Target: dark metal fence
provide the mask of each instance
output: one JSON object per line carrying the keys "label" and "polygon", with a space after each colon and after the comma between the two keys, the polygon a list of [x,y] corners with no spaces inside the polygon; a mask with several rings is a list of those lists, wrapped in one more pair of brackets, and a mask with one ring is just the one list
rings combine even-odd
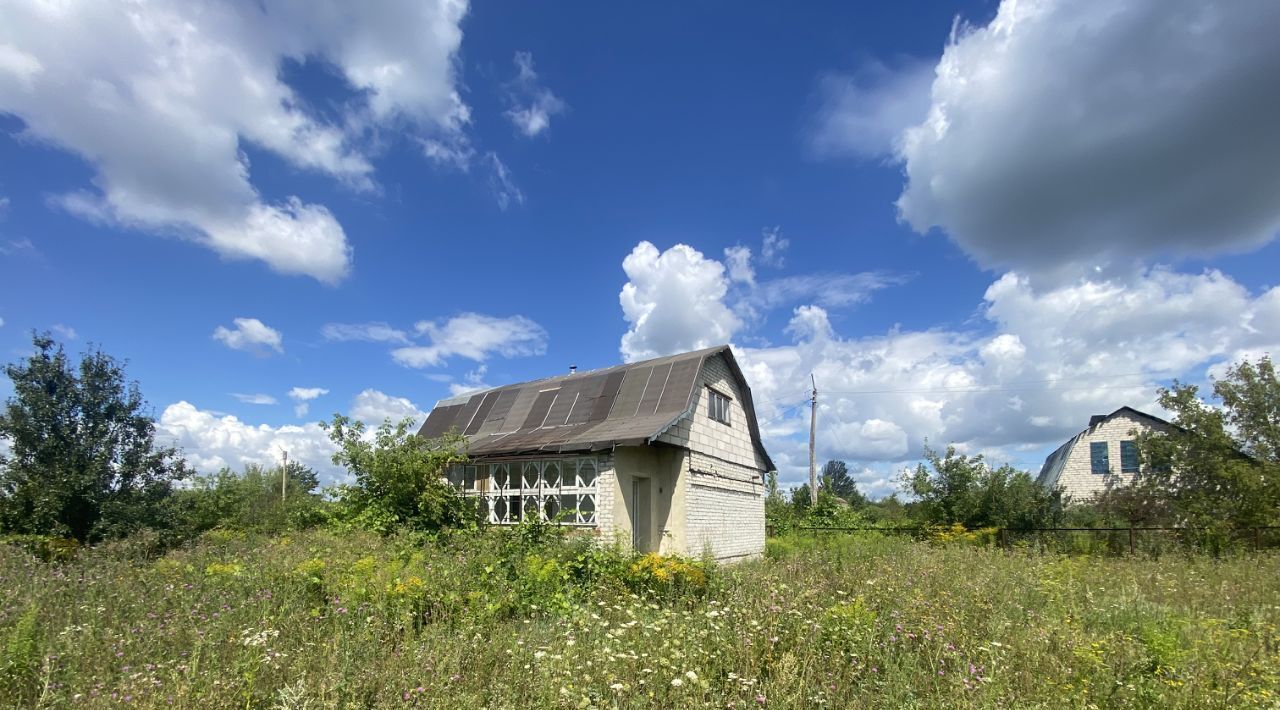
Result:
{"label": "dark metal fence", "polygon": [[1220,528],[1200,526],[1167,527],[1147,526],[1114,527],[1002,528],[986,528],[975,530],[959,530],[948,527],[901,526],[895,527],[847,526],[766,526],[767,535],[771,537],[783,532],[795,532],[822,537],[845,534],[870,534],[903,535],[922,540],[962,540],[970,543],[1009,549],[1026,549],[1044,552],[1115,554],[1159,554],[1181,550],[1200,550],[1214,552],[1273,549],[1280,548],[1280,526],[1267,526],[1240,528]]}

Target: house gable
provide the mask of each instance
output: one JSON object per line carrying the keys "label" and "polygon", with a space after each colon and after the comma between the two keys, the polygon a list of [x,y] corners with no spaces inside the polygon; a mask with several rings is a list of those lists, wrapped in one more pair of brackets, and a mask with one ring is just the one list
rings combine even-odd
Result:
{"label": "house gable", "polygon": [[[1135,441],[1138,433],[1149,431],[1167,431],[1175,426],[1165,420],[1126,406],[1107,415],[1091,417],[1090,426],[1048,456],[1037,480],[1042,485],[1049,487],[1061,486],[1066,494],[1077,501],[1087,500],[1113,487],[1131,485],[1140,475],[1139,471],[1124,469],[1133,459],[1122,442]],[[1095,473],[1095,458],[1105,462],[1107,473]]]}
{"label": "house gable", "polygon": [[[762,474],[774,468],[759,440],[749,388],[725,352],[706,357],[695,386],[691,406],[657,438],[659,442],[688,448],[695,453]],[[727,422],[715,419],[712,400],[721,397],[727,399]]]}

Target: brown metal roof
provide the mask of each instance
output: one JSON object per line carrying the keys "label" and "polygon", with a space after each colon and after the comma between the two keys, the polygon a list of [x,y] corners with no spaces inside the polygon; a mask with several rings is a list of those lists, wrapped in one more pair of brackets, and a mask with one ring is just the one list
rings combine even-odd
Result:
{"label": "brown metal roof", "polygon": [[752,438],[770,469],[774,468],[761,442],[749,388],[728,346],[718,346],[697,351],[591,371],[514,384],[439,401],[418,432],[424,437],[438,437],[450,431],[466,433],[472,457],[544,452],[590,451],[651,442],[689,411],[693,402],[698,375],[706,358],[722,353],[740,383]]}

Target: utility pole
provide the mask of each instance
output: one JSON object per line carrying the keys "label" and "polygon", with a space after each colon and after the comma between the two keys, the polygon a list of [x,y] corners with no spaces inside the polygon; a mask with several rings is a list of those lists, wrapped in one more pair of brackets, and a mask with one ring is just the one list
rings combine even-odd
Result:
{"label": "utility pole", "polygon": [[284,502],[286,495],[286,488],[288,464],[288,451],[282,449],[283,455],[283,463],[282,472],[281,489],[282,503]]}
{"label": "utility pole", "polygon": [[811,372],[811,380],[813,384],[811,403],[811,422],[809,442],[809,481],[811,504],[816,505],[818,498],[815,450],[816,428],[817,396],[816,379]]}

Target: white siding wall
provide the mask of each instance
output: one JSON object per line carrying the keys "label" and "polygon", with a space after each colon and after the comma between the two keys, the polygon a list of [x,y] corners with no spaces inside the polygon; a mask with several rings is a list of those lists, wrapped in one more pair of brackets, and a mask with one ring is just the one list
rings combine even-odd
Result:
{"label": "white siding wall", "polygon": [[[1139,474],[1122,474],[1120,444],[1124,440],[1136,440],[1137,433],[1154,429],[1163,430],[1168,428],[1144,418],[1135,417],[1127,413],[1121,413],[1089,429],[1077,441],[1069,453],[1058,482],[1075,502],[1082,502],[1106,490],[1110,486],[1130,485]],[[1091,473],[1091,442],[1107,442],[1111,476]]]}

